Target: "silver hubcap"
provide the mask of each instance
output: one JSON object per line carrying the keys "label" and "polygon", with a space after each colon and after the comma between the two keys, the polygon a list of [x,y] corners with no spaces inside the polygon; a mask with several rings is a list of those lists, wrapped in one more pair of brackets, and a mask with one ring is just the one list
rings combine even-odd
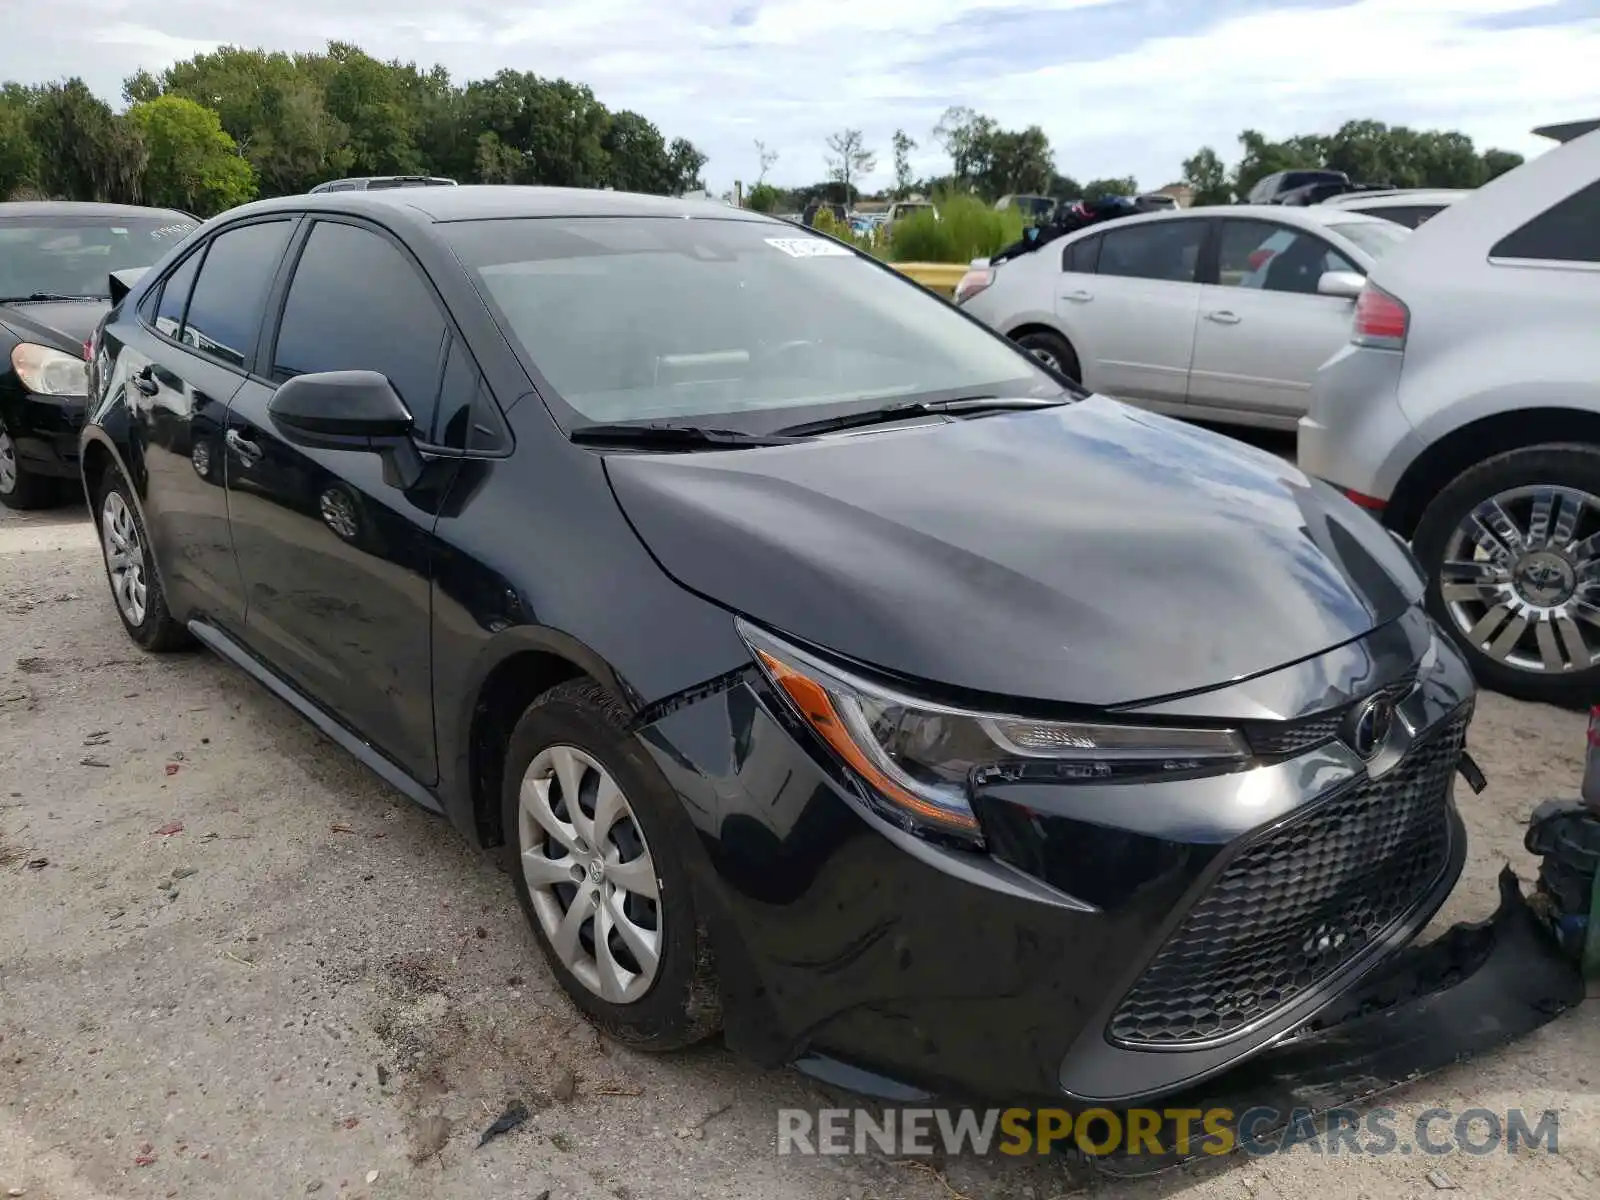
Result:
{"label": "silver hubcap", "polygon": [[1467,640],[1493,658],[1519,670],[1552,674],[1584,670],[1600,663],[1600,498],[1578,489],[1548,485],[1511,489],[1483,502],[1462,521],[1449,540],[1440,573],[1441,595],[1455,624]]}
{"label": "silver hubcap", "polygon": [[17,458],[15,444],[3,425],[0,425],[0,494],[10,494],[15,490],[18,477]]}
{"label": "silver hubcap", "polygon": [[1056,355],[1047,350],[1039,348],[1030,348],[1031,356],[1053,370],[1059,371],[1062,367]]}
{"label": "silver hubcap", "polygon": [[522,868],[537,919],[560,960],[584,986],[608,1002],[626,1005],[647,994],[658,973],[662,948],[662,910],[653,858],[626,796],[608,772],[589,755],[573,746],[557,745],[542,751],[529,765],[520,787],[519,828]]}
{"label": "silver hubcap", "polygon": [[147,612],[147,589],[143,550],[132,513],[120,493],[113,491],[107,494],[102,510],[101,521],[104,552],[115,598],[122,613],[133,626],[141,625]]}
{"label": "silver hubcap", "polygon": [[211,466],[211,448],[209,443],[203,440],[194,443],[191,452],[191,460],[194,470],[202,477],[208,476]]}

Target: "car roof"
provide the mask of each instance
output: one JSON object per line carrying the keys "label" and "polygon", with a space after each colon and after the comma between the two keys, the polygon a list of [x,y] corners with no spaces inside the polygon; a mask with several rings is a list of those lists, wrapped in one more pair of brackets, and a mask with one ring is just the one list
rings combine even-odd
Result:
{"label": "car roof", "polygon": [[1364,214],[1319,205],[1306,206],[1232,204],[1189,207],[1185,209],[1165,209],[1152,212],[1132,214],[1092,224],[1068,236],[1073,239],[1135,224],[1212,218],[1255,219],[1312,229],[1350,223],[1374,223],[1382,220]]}
{"label": "car roof", "polygon": [[349,213],[392,214],[396,208],[407,210],[412,218],[435,223],[516,218],[627,216],[648,217],[694,217],[776,222],[770,217],[714,201],[587,189],[506,185],[465,185],[454,187],[379,189],[295,195],[257,202],[230,211],[229,216],[280,211],[333,211]]}
{"label": "car roof", "polygon": [[58,216],[83,217],[134,217],[175,218],[181,220],[198,221],[192,214],[170,209],[96,202],[53,201],[20,201],[0,202],[0,219]]}

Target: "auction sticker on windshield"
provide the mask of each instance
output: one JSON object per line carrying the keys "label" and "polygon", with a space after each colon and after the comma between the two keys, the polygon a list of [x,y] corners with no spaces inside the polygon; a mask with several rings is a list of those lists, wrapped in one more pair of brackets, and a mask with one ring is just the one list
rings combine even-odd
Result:
{"label": "auction sticker on windshield", "polygon": [[812,237],[801,238],[766,238],[766,242],[792,257],[801,258],[827,256],[853,256],[853,252],[845,246],[822,238]]}

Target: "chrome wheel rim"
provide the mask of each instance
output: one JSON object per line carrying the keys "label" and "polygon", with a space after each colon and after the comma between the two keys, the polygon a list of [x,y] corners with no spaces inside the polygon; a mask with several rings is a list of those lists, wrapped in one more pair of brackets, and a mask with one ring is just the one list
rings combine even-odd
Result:
{"label": "chrome wheel rim", "polygon": [[202,440],[194,443],[191,452],[191,462],[194,469],[199,476],[208,477],[211,467],[211,447],[209,442]]}
{"label": "chrome wheel rim", "polygon": [[120,610],[129,623],[135,626],[142,624],[147,611],[147,584],[143,549],[132,513],[120,493],[112,491],[107,494],[102,508],[101,523],[104,554],[115,598]]}
{"label": "chrome wheel rim", "polygon": [[1600,497],[1577,488],[1541,484],[1506,490],[1482,502],[1461,521],[1448,540],[1440,573],[1441,596],[1454,624],[1464,639],[1498,662],[1521,671],[1552,675],[1586,670],[1600,663]]}
{"label": "chrome wheel rim", "polygon": [[16,488],[18,476],[16,445],[2,423],[0,425],[0,494],[10,495]]}
{"label": "chrome wheel rim", "polygon": [[1058,372],[1062,369],[1060,361],[1056,355],[1047,349],[1036,348],[1029,348],[1029,353],[1037,360],[1049,368]]}
{"label": "chrome wheel rim", "polygon": [[627,798],[612,776],[590,755],[575,747],[559,744],[543,750],[530,764],[520,786],[519,833],[522,869],[537,920],[559,959],[588,990],[614,1005],[635,1002],[648,992],[658,974],[662,949],[663,914],[653,857]]}

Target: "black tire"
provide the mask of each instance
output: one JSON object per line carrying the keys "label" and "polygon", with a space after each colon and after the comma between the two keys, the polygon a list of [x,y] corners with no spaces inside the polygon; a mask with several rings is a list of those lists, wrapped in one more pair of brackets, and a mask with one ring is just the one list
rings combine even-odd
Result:
{"label": "black tire", "polygon": [[[648,755],[628,731],[628,713],[610,693],[590,679],[563,682],[535,700],[520,718],[509,740],[502,797],[508,864],[520,903],[548,964],[575,1005],[610,1036],[635,1048],[653,1051],[675,1051],[706,1039],[721,1028],[721,1003],[709,933],[696,908],[684,859],[694,834],[677,798]],[[589,989],[560,958],[539,921],[520,861],[524,849],[519,819],[520,786],[528,768],[542,751],[554,746],[573,746],[602,765],[624,792],[656,867],[662,949],[658,972],[647,993],[628,1004],[611,1003]]]}
{"label": "black tire", "polygon": [[65,481],[33,472],[22,462],[14,441],[10,439],[4,419],[0,416],[0,434],[5,436],[14,473],[0,474],[0,504],[17,511],[33,510],[58,506],[66,502],[67,490],[63,485]]}
{"label": "black tire", "polygon": [[[1487,687],[1521,699],[1559,704],[1588,703],[1600,694],[1600,663],[1585,669],[1546,673],[1503,663],[1465,637],[1442,596],[1441,571],[1453,532],[1482,502],[1515,488],[1542,485],[1576,488],[1600,497],[1600,447],[1580,444],[1547,444],[1510,451],[1490,458],[1464,471],[1428,504],[1414,533],[1413,548],[1428,574],[1426,600],[1429,611],[1462,648],[1477,679]],[[1593,529],[1598,513],[1587,516],[1578,536]]]}
{"label": "black tire", "polygon": [[[1081,384],[1081,369],[1078,358],[1073,348],[1064,337],[1048,331],[1034,330],[1015,338],[1016,343],[1031,354],[1049,369],[1053,370],[1075,383]],[[1052,368],[1051,362],[1059,365]]]}
{"label": "black tire", "polygon": [[[155,566],[148,536],[130,487],[118,469],[111,467],[104,472],[95,495],[95,506],[91,516],[100,540],[103,560],[115,610],[132,640],[146,650],[159,653],[185,649],[194,643],[187,627],[170,614]],[[120,496],[129,513],[137,535],[145,585],[145,608],[142,620],[135,623],[124,610],[116,595],[116,586],[106,547],[104,513],[108,498],[114,492]]]}

